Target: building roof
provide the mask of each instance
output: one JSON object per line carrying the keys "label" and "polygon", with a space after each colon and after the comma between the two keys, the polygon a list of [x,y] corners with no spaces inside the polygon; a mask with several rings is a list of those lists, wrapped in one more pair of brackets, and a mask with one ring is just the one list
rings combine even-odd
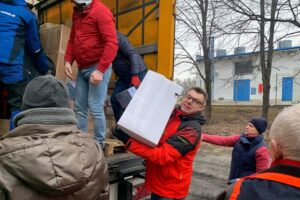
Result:
{"label": "building roof", "polygon": [[[250,52],[238,54],[234,54],[221,56],[214,56],[214,58],[212,59],[219,60],[235,58],[244,58],[249,57],[253,55],[255,55],[259,53],[259,51],[253,51],[255,52]],[[297,50],[300,50],[300,46],[293,46],[295,47],[281,48],[274,49],[275,52],[289,52]],[[196,62],[202,62],[204,60],[203,57],[204,56],[196,56]],[[266,50],[265,52],[267,52]]]}

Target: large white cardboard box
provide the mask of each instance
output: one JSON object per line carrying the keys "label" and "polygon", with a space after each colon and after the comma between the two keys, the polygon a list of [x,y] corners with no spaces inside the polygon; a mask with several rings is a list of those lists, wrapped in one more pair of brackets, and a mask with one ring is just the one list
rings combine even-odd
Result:
{"label": "large white cardboard box", "polygon": [[183,88],[180,86],[167,79],[162,75],[149,70],[141,84],[118,122],[118,127],[125,131],[129,135],[139,141],[151,147],[155,147],[158,143],[176,103],[178,97],[181,93]]}

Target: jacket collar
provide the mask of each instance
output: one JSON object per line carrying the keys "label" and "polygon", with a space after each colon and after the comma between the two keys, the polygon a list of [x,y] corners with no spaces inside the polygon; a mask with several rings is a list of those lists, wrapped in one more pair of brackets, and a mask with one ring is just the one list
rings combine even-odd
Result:
{"label": "jacket collar", "polygon": [[72,133],[78,131],[77,126],[73,124],[59,125],[54,125],[34,124],[24,124],[14,129],[7,134],[1,137],[0,140],[0,141],[7,138],[12,138],[22,136],[42,135],[52,134],[54,133],[58,134],[60,133],[62,135]]}
{"label": "jacket collar", "polygon": [[14,119],[14,122],[15,126],[19,126],[25,124],[39,124],[58,125],[77,124],[77,120],[76,119],[75,114],[72,109],[67,108],[57,107],[53,107],[51,108],[38,108],[30,109],[23,111],[17,115]]}
{"label": "jacket collar", "polygon": [[202,116],[201,112],[197,112],[192,114],[187,114],[181,111],[179,107],[177,107],[173,112],[172,116],[173,115],[177,116],[183,121],[194,120],[199,121],[199,122],[202,126],[206,121],[206,120],[204,116]]}
{"label": "jacket collar", "polygon": [[262,135],[259,135],[254,138],[250,138],[246,137],[243,133],[240,138],[240,143],[244,145],[249,145],[250,147],[250,145],[254,146],[260,143],[263,139]]}
{"label": "jacket collar", "polygon": [[300,167],[300,161],[293,160],[287,159],[278,159],[280,160],[276,160],[272,162],[271,166],[280,165],[280,164],[293,166],[296,167]]}
{"label": "jacket collar", "polygon": [[81,14],[86,14],[90,12],[93,7],[94,7],[98,0],[94,0],[89,4],[91,5],[89,5],[85,8],[83,10],[79,10],[75,5],[73,9],[76,13]]}

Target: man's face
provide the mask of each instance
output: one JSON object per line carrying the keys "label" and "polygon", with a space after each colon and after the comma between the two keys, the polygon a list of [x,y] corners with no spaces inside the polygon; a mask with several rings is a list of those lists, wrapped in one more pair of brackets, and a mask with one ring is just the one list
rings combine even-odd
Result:
{"label": "man's face", "polygon": [[204,96],[201,94],[200,94],[193,90],[189,90],[185,96],[184,96],[180,106],[181,111],[182,111],[186,114],[192,114],[198,112],[200,112],[204,110],[204,102],[205,104]]}

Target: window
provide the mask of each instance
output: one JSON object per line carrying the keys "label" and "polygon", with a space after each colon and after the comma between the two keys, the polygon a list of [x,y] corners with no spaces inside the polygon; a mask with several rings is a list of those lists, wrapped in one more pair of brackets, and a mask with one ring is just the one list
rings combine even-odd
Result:
{"label": "window", "polygon": [[235,75],[239,75],[252,74],[252,68],[253,70],[252,61],[238,61],[240,62],[235,62]]}
{"label": "window", "polygon": [[256,95],[256,88],[251,88],[251,95]]}

